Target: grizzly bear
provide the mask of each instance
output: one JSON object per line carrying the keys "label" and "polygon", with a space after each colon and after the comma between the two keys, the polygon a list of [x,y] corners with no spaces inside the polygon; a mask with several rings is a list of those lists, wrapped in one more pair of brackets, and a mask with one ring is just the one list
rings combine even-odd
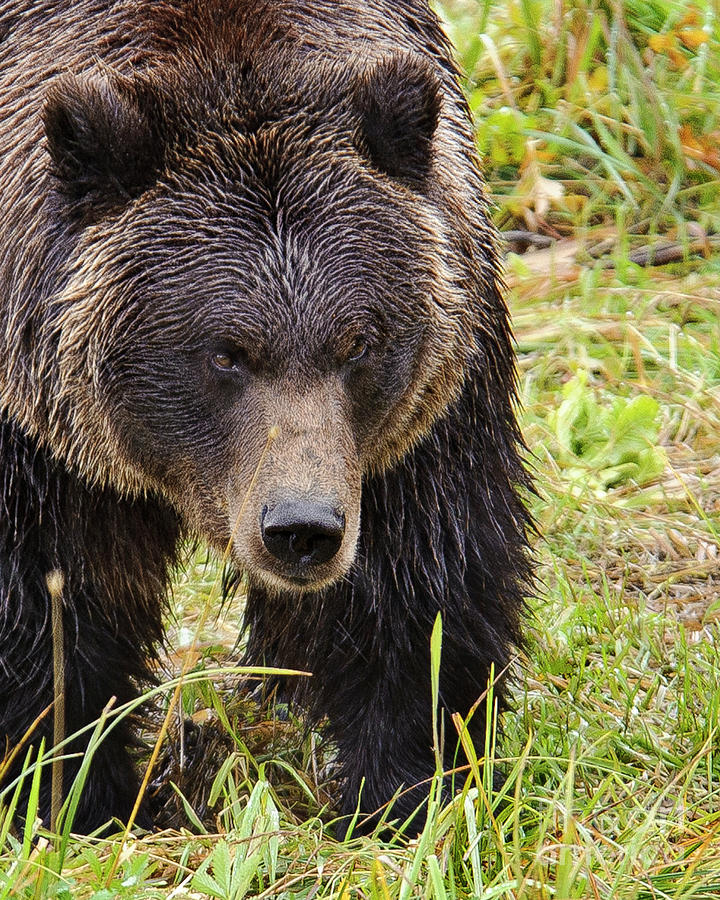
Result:
{"label": "grizzly bear", "polygon": [[[151,679],[173,569],[187,540],[204,540],[247,576],[247,660],[310,671],[285,686],[311,723],[323,723],[337,750],[340,811],[373,813],[404,787],[391,815],[402,820],[421,803],[434,768],[429,639],[438,611],[444,623],[439,702],[445,715],[445,766],[458,764],[449,715],[467,716],[487,689],[490,673],[504,673],[521,638],[520,619],[529,576],[522,448],[514,413],[514,360],[497,250],[473,141],[473,129],[447,39],[424,0],[76,0],[72,3],[0,0],[0,736],[11,749],[53,699],[52,635],[48,572],[63,574],[66,734],[94,722],[112,696],[125,704]],[[110,731],[94,757],[74,823],[79,831],[129,816],[137,792],[131,725],[125,719]],[[65,764],[65,789],[77,773],[88,729]],[[52,715],[43,716],[30,740],[52,744]],[[483,747],[486,710],[480,703],[469,729]],[[41,813],[49,815],[50,777],[42,783]],[[494,694],[503,707],[507,690],[500,681]]]}

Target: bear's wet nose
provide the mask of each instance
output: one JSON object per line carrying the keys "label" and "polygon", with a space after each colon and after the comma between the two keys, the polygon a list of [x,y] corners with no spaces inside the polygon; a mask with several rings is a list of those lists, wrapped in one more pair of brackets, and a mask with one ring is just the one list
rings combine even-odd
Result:
{"label": "bear's wet nose", "polygon": [[261,530],[263,542],[270,553],[283,563],[306,566],[317,565],[328,561],[336,555],[341,546],[345,530],[345,517],[330,505],[306,500],[282,501],[270,508],[264,507],[261,518]]}

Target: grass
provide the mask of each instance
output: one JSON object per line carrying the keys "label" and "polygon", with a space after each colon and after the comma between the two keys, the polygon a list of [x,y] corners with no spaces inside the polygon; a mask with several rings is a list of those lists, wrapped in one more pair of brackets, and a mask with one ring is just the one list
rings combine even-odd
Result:
{"label": "grass", "polygon": [[[556,240],[551,248],[508,259],[509,298],[517,337],[523,427],[540,491],[532,506],[542,533],[537,548],[541,592],[529,612],[529,644],[518,668],[515,711],[505,716],[503,741],[490,732],[459,794],[444,808],[432,800],[427,828],[417,841],[352,838],[340,844],[331,837],[333,775],[322,746],[296,722],[231,692],[238,675],[226,667],[240,619],[237,605],[215,609],[216,569],[199,555],[179,578],[167,678],[181,671],[200,624],[199,654],[171,719],[174,747],[163,749],[151,788],[169,828],[155,834],[116,840],[82,839],[13,826],[12,796],[0,814],[0,898],[129,898],[263,898],[555,900],[716,900],[720,895],[720,600],[720,266],[712,242],[720,208],[717,153],[720,110],[717,6],[708,3],[511,0],[502,4],[458,0],[442,6],[466,69],[500,227],[532,229]],[[679,242],[684,252],[669,266],[638,266],[631,259],[638,244],[661,238]],[[495,766],[507,776],[501,790],[492,786]],[[446,733],[462,732],[462,723],[445,723]],[[177,746],[190,773],[182,777]],[[179,827],[178,812],[195,827]],[[697,236],[706,252],[691,251]]]}
{"label": "grass", "polygon": [[488,178],[499,206],[498,223],[505,228],[524,222],[560,234],[576,233],[579,223],[590,227],[619,220],[647,234],[674,229],[685,235],[689,223],[717,230],[720,206],[716,203],[720,173],[718,138],[720,131],[720,14],[712,0],[686,3],[675,0],[578,0],[510,0],[501,4],[486,0],[456,0],[439,4],[467,71],[470,102],[479,122],[479,141],[487,160]]}

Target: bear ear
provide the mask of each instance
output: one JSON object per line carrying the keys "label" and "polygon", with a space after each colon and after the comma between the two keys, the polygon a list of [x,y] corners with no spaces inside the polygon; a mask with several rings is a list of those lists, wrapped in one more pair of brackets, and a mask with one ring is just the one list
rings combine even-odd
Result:
{"label": "bear ear", "polygon": [[124,205],[152,184],[163,165],[164,147],[159,134],[160,102],[149,83],[112,76],[79,77],[68,75],[59,79],[48,92],[44,110],[44,123],[52,165],[61,193],[65,195],[76,215],[87,224]]}
{"label": "bear ear", "polygon": [[355,101],[361,117],[362,143],[373,164],[392,177],[409,182],[413,186],[421,188],[428,174],[432,159],[432,141],[439,119],[441,99],[438,79],[428,66],[418,58],[399,54],[383,60],[359,77],[355,90]]}

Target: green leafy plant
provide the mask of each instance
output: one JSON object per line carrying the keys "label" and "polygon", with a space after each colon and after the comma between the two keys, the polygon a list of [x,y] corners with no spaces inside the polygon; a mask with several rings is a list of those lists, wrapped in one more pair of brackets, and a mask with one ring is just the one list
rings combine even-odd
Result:
{"label": "green leafy plant", "polygon": [[[536,127],[534,118],[510,107],[504,106],[479,119],[477,124],[478,146],[483,157],[489,160],[494,168],[499,170],[508,167],[513,167],[517,172],[525,157],[528,129]],[[471,106],[480,104],[479,92],[470,98]]]}
{"label": "green leafy plant", "polygon": [[665,451],[657,445],[659,430],[659,405],[655,399],[644,394],[633,398],[617,397],[604,403],[598,393],[589,386],[587,372],[582,370],[563,386],[561,405],[549,417],[559,446],[558,461],[570,481],[582,481],[594,490],[603,492],[631,481],[639,485],[644,485],[662,473],[667,463]]}
{"label": "green leafy plant", "polygon": [[234,827],[226,839],[219,840],[212,851],[200,866],[192,879],[193,888],[207,896],[221,900],[238,900],[246,896],[251,885],[262,888],[267,878],[271,884],[276,878],[278,862],[279,838],[279,814],[268,782],[261,765],[258,779],[247,801],[242,808],[234,786],[229,786],[233,797],[233,805],[237,810],[234,819]]}

